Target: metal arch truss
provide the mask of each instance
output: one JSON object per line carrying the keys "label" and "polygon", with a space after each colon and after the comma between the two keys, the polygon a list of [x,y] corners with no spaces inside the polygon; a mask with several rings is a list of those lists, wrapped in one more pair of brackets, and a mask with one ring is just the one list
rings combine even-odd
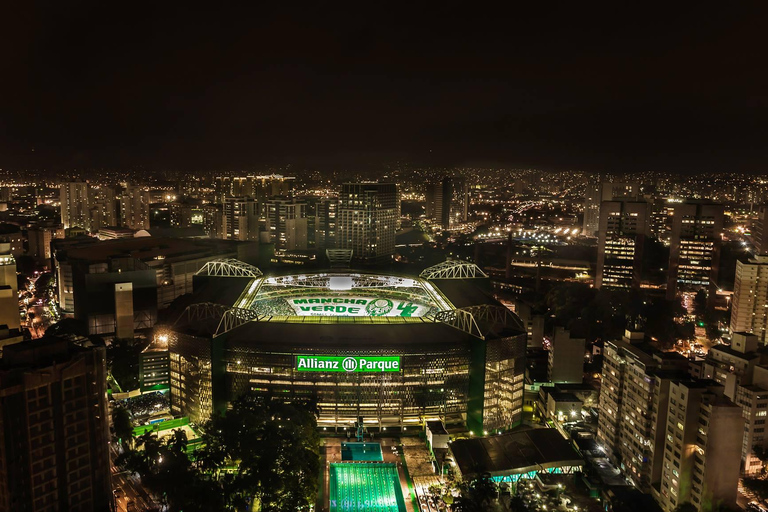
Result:
{"label": "metal arch truss", "polygon": [[259,315],[255,312],[253,310],[233,307],[227,310],[222,316],[214,336],[217,336],[223,334],[242,325],[252,321],[258,321],[268,317]]}
{"label": "metal arch truss", "polygon": [[329,288],[331,277],[336,276],[350,277],[352,280],[352,289],[369,288],[400,287],[413,287],[418,285],[413,278],[406,278],[395,276],[385,276],[369,274],[310,274],[306,275],[294,275],[270,277],[264,279],[263,285],[271,286],[278,286],[312,288]]}
{"label": "metal arch truss", "polygon": [[421,278],[428,279],[457,279],[480,278],[487,278],[488,276],[478,266],[473,263],[464,262],[459,260],[448,260],[444,262],[425,269],[420,275]]}
{"label": "metal arch truss", "polygon": [[221,277],[244,277],[257,278],[264,274],[256,267],[248,264],[236,259],[230,258],[224,258],[208,261],[195,275],[203,275]]}
{"label": "metal arch truss", "polygon": [[216,319],[220,319],[228,309],[225,305],[207,302],[189,305],[179,317],[173,325],[175,326],[183,319],[190,324],[213,318]]}
{"label": "metal arch truss", "polygon": [[513,327],[525,333],[525,329],[518,317],[506,308],[502,306],[488,305],[477,305],[458,309],[441,311],[435,314],[435,319],[457,329],[484,340],[486,335],[496,327]]}

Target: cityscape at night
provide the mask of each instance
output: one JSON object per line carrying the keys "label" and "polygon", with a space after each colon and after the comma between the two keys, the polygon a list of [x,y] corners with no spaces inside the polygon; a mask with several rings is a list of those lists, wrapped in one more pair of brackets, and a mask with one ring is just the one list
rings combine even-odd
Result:
{"label": "cityscape at night", "polygon": [[712,6],[527,5],[358,5],[353,9],[326,3],[218,5],[109,5],[77,2],[13,6],[0,45],[0,380],[0,512],[369,512],[768,512],[768,73],[765,68],[767,9],[759,2]]}

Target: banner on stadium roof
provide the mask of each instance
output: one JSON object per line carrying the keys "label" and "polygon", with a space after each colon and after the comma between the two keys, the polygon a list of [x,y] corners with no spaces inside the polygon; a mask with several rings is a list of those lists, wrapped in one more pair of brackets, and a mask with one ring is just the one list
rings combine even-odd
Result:
{"label": "banner on stadium roof", "polygon": [[430,308],[426,305],[405,300],[391,300],[387,298],[358,296],[307,296],[287,299],[290,305],[298,316],[385,316],[418,317],[425,315]]}
{"label": "banner on stadium roof", "polygon": [[400,372],[400,356],[334,356],[312,355],[296,355],[295,369],[298,371],[319,372]]}

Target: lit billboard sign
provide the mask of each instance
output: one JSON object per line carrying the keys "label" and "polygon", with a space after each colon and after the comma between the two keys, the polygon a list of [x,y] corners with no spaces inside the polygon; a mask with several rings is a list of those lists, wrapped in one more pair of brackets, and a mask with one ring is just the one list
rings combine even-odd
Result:
{"label": "lit billboard sign", "polygon": [[306,297],[294,297],[287,300],[298,316],[385,316],[418,317],[425,315],[430,308],[426,305],[409,301],[392,300],[385,298],[381,298],[358,296],[310,296]]}
{"label": "lit billboard sign", "polygon": [[400,356],[334,356],[312,355],[297,355],[295,367],[296,371],[319,372],[400,372]]}

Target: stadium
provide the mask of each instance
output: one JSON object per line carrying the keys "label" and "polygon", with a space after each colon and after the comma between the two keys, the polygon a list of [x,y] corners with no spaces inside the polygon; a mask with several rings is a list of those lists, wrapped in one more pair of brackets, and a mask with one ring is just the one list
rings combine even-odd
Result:
{"label": "stadium", "polygon": [[336,270],[265,276],[259,269],[236,260],[221,260],[208,263],[195,275],[192,298],[180,305],[173,325],[162,336],[167,339],[170,356],[170,388],[172,413],[199,423],[246,391],[276,399],[311,400],[318,404],[320,428],[339,432],[352,427],[362,417],[369,431],[395,433],[416,429],[427,420],[441,420],[448,426],[467,428],[480,436],[484,431],[507,429],[519,424],[522,412],[524,363],[526,336],[518,318],[493,298],[488,277],[474,264],[450,260],[412,276],[345,270]]}

